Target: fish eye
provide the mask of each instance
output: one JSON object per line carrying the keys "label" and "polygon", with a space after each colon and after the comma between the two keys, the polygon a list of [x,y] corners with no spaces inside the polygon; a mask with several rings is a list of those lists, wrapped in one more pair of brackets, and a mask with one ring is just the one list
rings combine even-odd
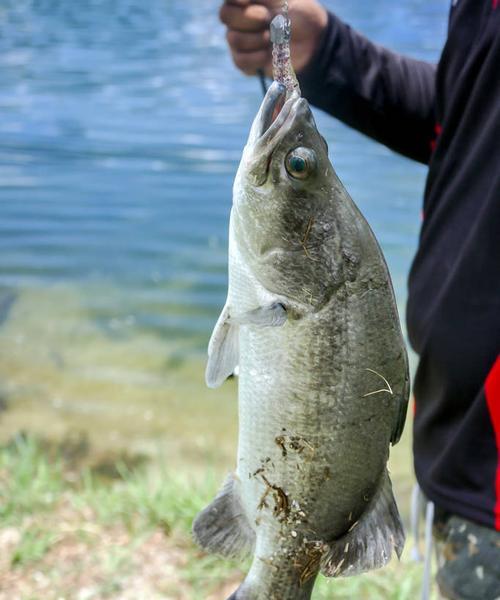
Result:
{"label": "fish eye", "polygon": [[309,177],[316,167],[316,158],[315,154],[311,149],[303,147],[298,147],[288,153],[285,160],[285,166],[288,174],[293,178],[303,180]]}

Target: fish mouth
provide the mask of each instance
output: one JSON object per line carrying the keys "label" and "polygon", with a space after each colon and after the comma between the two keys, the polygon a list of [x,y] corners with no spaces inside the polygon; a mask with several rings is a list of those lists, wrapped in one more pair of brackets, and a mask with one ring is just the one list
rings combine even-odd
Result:
{"label": "fish mouth", "polygon": [[265,96],[262,107],[261,113],[259,137],[262,137],[266,133],[281,111],[285,103],[287,91],[285,86],[277,82],[273,82]]}
{"label": "fish mouth", "polygon": [[267,179],[273,152],[289,131],[300,125],[299,121],[307,117],[309,109],[307,101],[300,96],[296,91],[289,93],[284,85],[275,81],[269,88],[253,123],[242,161],[245,168],[245,172],[254,186],[262,186]]}
{"label": "fish mouth", "polygon": [[258,132],[259,141],[268,141],[283,125],[292,111],[293,107],[301,100],[300,96],[294,91],[287,99],[288,93],[286,87],[281,83],[274,81],[271,85],[267,92],[262,105],[260,113],[260,120]]}

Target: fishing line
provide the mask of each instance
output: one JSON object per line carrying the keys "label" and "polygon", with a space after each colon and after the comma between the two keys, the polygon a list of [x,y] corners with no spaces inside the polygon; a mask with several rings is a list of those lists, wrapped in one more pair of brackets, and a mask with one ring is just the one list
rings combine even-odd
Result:
{"label": "fishing line", "polygon": [[264,96],[266,95],[267,91],[267,83],[264,71],[263,69],[258,69],[257,72],[257,76],[259,79],[263,95]]}

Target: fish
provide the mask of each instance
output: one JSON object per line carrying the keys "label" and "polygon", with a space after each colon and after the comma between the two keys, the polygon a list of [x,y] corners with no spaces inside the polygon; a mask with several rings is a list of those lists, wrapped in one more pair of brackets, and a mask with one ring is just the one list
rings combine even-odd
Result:
{"label": "fish", "polygon": [[193,524],[194,539],[205,551],[227,557],[252,557],[249,572],[231,600],[304,600],[310,598],[318,573],[328,577],[351,576],[386,565],[394,552],[400,557],[405,537],[387,468],[390,445],[398,442],[404,426],[409,394],[408,360],[390,275],[380,247],[370,227],[344,187],[329,160],[327,144],[319,132],[307,100],[276,81],[271,84],[251,128],[234,183],[229,232],[227,299],[209,341],[206,380],[208,387],[219,387],[238,368],[239,439],[236,466],[211,504],[198,515]]}

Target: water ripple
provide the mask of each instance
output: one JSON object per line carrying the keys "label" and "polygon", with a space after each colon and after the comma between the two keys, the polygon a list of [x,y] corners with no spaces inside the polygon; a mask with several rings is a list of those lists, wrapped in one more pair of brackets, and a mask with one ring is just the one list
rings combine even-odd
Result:
{"label": "water ripple", "polygon": [[[0,7],[0,112],[0,285],[31,294],[62,284],[76,286],[84,309],[75,312],[75,319],[89,319],[110,335],[123,330],[132,336],[142,331],[203,347],[225,295],[227,226],[232,181],[249,128],[261,98],[257,81],[243,77],[231,64],[215,0],[80,0],[5,0]],[[342,179],[372,224],[385,249],[394,275],[400,303],[405,297],[405,276],[415,243],[424,170],[398,157],[319,113],[318,124],[330,144],[333,161]],[[447,1],[414,0],[410,2],[339,0],[329,3],[352,24],[376,40],[428,60],[436,60],[445,33]],[[57,329],[59,314],[58,302],[46,301],[40,318]]]}

